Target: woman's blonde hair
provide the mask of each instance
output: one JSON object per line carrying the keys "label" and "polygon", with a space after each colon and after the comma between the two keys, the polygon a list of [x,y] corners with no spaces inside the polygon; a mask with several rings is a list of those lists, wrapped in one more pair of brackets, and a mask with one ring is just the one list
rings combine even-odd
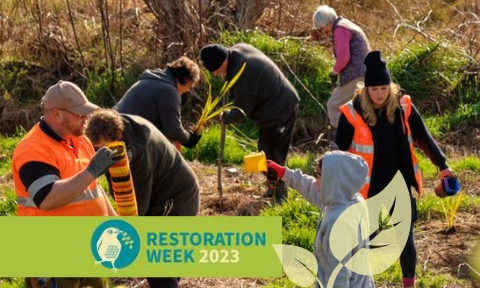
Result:
{"label": "woman's blonde hair", "polygon": [[[356,90],[354,98],[359,97],[361,107],[363,112],[363,116],[367,124],[371,126],[375,126],[378,120],[376,115],[374,106],[372,101],[368,93],[368,90],[366,86],[362,86],[364,87],[360,87]],[[389,95],[384,105],[381,109],[385,109],[387,118],[389,123],[393,124],[395,119],[395,110],[400,107],[399,100],[402,96],[402,92],[399,86],[392,82],[390,84]]]}

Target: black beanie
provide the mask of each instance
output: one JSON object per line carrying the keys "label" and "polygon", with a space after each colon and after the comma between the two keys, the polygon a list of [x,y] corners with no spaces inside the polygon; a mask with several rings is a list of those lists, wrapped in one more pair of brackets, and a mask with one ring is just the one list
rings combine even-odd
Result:
{"label": "black beanie", "polygon": [[218,69],[222,65],[226,58],[228,54],[228,52],[227,48],[221,45],[217,44],[209,44],[211,45],[204,46],[200,51],[200,57],[202,61],[204,66],[208,71],[212,72]]}
{"label": "black beanie", "polygon": [[380,86],[387,85],[391,83],[391,78],[390,73],[386,65],[386,61],[382,58],[381,51],[376,50],[368,53],[364,61],[365,66],[366,64],[365,82],[365,86]]}

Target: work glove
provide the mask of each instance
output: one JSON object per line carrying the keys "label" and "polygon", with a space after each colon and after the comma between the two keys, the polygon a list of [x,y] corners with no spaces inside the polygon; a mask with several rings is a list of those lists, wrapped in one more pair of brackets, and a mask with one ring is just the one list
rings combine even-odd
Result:
{"label": "work glove", "polygon": [[332,70],[329,74],[330,79],[332,87],[336,86],[338,78],[338,74],[335,74]]}
{"label": "work glove", "polygon": [[122,158],[116,158],[116,151],[108,149],[107,147],[101,147],[96,153],[91,160],[86,170],[87,171],[92,174],[94,178],[97,178],[104,174],[110,166],[120,161]]}
{"label": "work glove", "polygon": [[271,160],[267,160],[267,166],[269,171],[267,172],[271,172],[276,173],[277,177],[277,178],[281,179],[284,175],[286,170],[286,167],[282,166]]}
{"label": "work glove", "polygon": [[188,131],[190,135],[190,140],[182,145],[185,147],[190,149],[194,147],[200,140],[202,136],[201,134],[197,134],[192,131]]}

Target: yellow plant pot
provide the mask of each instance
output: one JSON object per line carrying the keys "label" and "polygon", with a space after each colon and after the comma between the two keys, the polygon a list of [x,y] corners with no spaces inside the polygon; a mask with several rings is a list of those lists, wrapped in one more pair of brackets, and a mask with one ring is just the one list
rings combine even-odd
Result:
{"label": "yellow plant pot", "polygon": [[244,170],[247,172],[267,172],[267,165],[266,156],[265,154],[262,150],[261,152],[251,154],[251,155],[244,156]]}

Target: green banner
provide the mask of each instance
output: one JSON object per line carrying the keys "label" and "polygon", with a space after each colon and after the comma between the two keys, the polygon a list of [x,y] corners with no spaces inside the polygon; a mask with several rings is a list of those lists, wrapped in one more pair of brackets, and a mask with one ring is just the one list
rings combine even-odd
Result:
{"label": "green banner", "polygon": [[0,277],[184,277],[282,277],[282,267],[272,245],[282,243],[282,224],[281,217],[0,217]]}

